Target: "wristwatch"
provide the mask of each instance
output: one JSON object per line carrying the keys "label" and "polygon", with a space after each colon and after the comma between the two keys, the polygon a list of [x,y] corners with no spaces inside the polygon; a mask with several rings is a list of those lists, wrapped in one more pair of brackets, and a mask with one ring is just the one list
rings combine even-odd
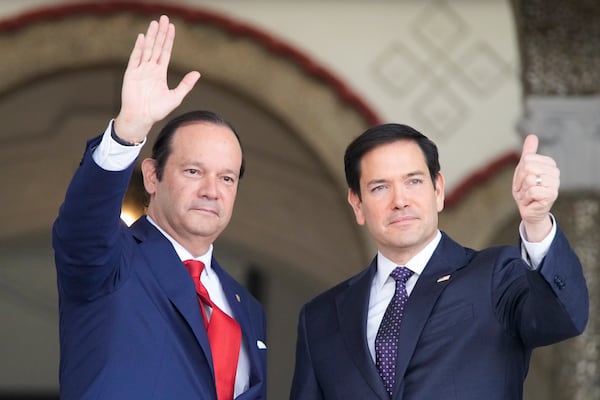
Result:
{"label": "wristwatch", "polygon": [[130,142],[123,139],[118,136],[114,128],[114,123],[111,127],[111,138],[119,144],[125,146],[137,146],[141,145],[144,141],[145,140],[142,140],[138,142]]}

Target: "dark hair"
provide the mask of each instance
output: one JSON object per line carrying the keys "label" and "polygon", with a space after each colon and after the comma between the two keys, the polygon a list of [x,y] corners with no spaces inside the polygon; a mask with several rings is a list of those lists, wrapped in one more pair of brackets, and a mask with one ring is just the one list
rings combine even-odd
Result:
{"label": "dark hair", "polygon": [[440,168],[437,146],[428,138],[410,126],[392,123],[388,123],[371,127],[351,142],[346,149],[344,157],[344,161],[346,180],[349,189],[360,197],[360,184],[361,168],[360,163],[365,154],[379,146],[403,140],[413,141],[418,144],[425,158],[434,187]]}
{"label": "dark hair", "polygon": [[171,147],[172,139],[178,128],[186,124],[193,123],[204,122],[227,127],[233,132],[242,150],[242,161],[239,173],[239,178],[242,179],[245,169],[245,163],[241,141],[238,134],[231,124],[215,113],[210,111],[200,110],[187,112],[171,120],[162,128],[157,137],[152,149],[152,153],[151,157],[156,161],[156,173],[158,181],[161,181],[166,163],[172,151]]}

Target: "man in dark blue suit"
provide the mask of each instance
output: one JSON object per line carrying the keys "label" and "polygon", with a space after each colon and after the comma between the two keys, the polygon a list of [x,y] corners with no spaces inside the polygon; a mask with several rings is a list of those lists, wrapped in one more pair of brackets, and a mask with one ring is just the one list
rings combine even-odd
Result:
{"label": "man in dark blue suit", "polygon": [[367,399],[422,400],[520,400],[532,349],[576,336],[583,331],[588,319],[588,292],[580,263],[550,212],[559,189],[559,171],[553,159],[537,154],[538,138],[532,134],[525,139],[521,159],[515,171],[512,191],[522,219],[520,227],[521,247],[501,246],[478,251],[463,247],[438,229],[438,214],[444,206],[444,178],[440,171],[437,146],[423,135],[404,124],[383,124],[369,129],[350,144],[345,152],[345,171],[349,188],[348,199],[358,223],[366,226],[377,245],[378,252],[368,268],[317,297],[305,305],[300,313],[295,372],[291,392],[291,400],[363,400]]}
{"label": "man in dark blue suit", "polygon": [[[201,111],[187,113],[169,122],[158,135],[150,158],[142,162],[144,185],[149,195],[147,214],[128,228],[120,219],[121,206],[136,159],[151,127],[175,109],[201,76],[195,71],[188,73],[173,90],[167,87],[167,70],[175,33],[174,27],[165,15],[151,22],[146,33],[138,36],[124,76],[120,112],[100,137],[91,140],[69,187],[53,228],[53,239],[58,279],[60,322],[60,399],[161,400],[168,399],[253,400],[266,398],[266,329],[264,310],[257,300],[220,267],[212,255],[214,241],[230,221],[239,181],[245,171],[240,139],[231,126],[214,113]],[[224,321],[231,330],[216,330],[216,321]],[[187,265],[199,265],[194,278],[188,273]],[[232,342],[223,346],[215,341],[231,336]],[[229,353],[222,358],[221,350]]]}

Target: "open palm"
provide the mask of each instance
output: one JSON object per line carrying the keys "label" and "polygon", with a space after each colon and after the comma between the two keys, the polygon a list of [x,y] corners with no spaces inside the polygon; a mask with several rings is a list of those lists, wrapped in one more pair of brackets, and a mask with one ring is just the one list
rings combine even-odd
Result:
{"label": "open palm", "polygon": [[169,89],[167,82],[167,72],[175,35],[174,25],[170,23],[168,17],[162,15],[158,22],[152,21],[149,26],[146,35],[139,34],[129,59],[123,81],[121,110],[115,122],[115,129],[120,137],[126,140],[133,141],[143,140],[154,123],[163,119],[181,103],[183,99],[191,90],[201,75],[196,71],[189,72],[174,89]]}

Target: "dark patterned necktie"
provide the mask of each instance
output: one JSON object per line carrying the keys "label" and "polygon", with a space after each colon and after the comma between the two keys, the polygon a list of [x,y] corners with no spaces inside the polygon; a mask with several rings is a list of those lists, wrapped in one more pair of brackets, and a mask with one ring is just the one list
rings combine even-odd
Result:
{"label": "dark patterned necktie", "polygon": [[395,380],[395,368],[397,355],[400,326],[404,311],[404,307],[408,297],[406,286],[407,281],[414,272],[405,267],[397,267],[389,274],[396,282],[396,286],[394,295],[387,308],[377,333],[375,341],[376,365],[387,392],[391,399]]}

